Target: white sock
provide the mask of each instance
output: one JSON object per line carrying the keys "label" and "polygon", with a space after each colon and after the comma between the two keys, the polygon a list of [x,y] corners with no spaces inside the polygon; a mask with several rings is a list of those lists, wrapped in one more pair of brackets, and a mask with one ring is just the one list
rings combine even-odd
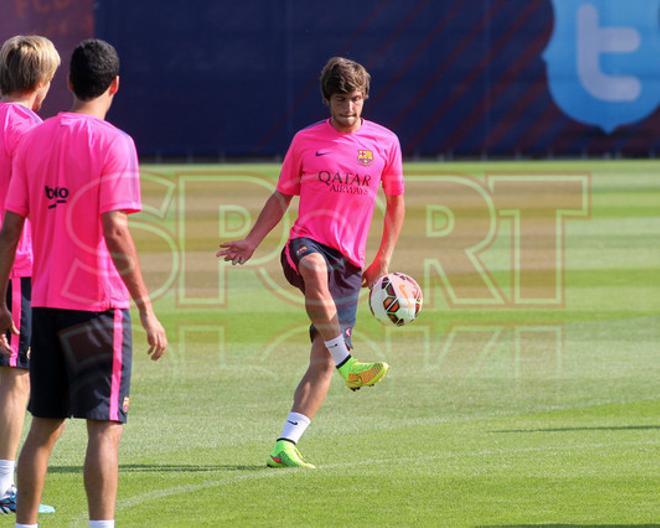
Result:
{"label": "white sock", "polygon": [[90,520],[89,523],[89,528],[114,528],[115,524],[115,520]]}
{"label": "white sock", "polygon": [[24,524],[16,523],[15,526],[17,528],[38,528],[38,524]]}
{"label": "white sock", "polygon": [[14,483],[15,460],[0,460],[0,495],[1,497]]}
{"label": "white sock", "polygon": [[336,366],[340,365],[351,355],[346,345],[343,335],[340,334],[339,336],[333,339],[324,342],[327,349],[331,354]]}
{"label": "white sock", "polygon": [[297,443],[311,422],[309,418],[302,414],[294,412],[290,412],[284,424],[282,432],[278,439],[286,439],[292,441],[293,443]]}

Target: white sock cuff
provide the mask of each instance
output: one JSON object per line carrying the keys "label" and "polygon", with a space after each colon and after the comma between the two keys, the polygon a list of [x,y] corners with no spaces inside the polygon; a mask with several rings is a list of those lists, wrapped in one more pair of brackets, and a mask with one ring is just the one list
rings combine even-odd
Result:
{"label": "white sock cuff", "polygon": [[38,524],[26,524],[16,523],[15,526],[17,528],[38,528]]}
{"label": "white sock cuff", "polygon": [[4,495],[10,487],[14,484],[15,460],[0,460],[0,496]]}
{"label": "white sock cuff", "polygon": [[89,523],[89,528],[114,528],[115,524],[115,520],[90,520]]}
{"label": "white sock cuff", "polygon": [[311,421],[308,417],[300,413],[292,412],[290,412],[287,419],[293,422],[301,422],[305,424],[306,425],[310,425]]}
{"label": "white sock cuff", "polygon": [[343,336],[344,335],[340,335],[334,338],[327,341],[324,341],[326,347],[331,347],[339,345],[341,346],[342,342],[344,345],[345,343]]}
{"label": "white sock cuff", "polygon": [[282,431],[278,439],[285,439],[297,444],[311,422],[311,420],[306,416],[302,414],[294,412],[290,412],[284,423]]}
{"label": "white sock cuff", "polygon": [[335,365],[339,365],[345,361],[348,356],[350,356],[350,353],[346,345],[343,335],[340,335],[335,338],[324,342],[326,348],[332,356]]}

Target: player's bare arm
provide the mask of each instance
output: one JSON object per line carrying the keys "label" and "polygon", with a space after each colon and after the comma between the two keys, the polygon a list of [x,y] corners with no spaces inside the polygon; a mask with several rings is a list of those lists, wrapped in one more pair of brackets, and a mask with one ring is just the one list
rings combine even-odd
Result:
{"label": "player's bare arm", "polygon": [[19,333],[12,319],[11,313],[6,305],[6,288],[12,266],[14,261],[16,249],[22,232],[25,219],[21,216],[11,212],[7,211],[4,218],[2,228],[0,232],[0,293],[1,297],[0,308],[0,353],[9,354],[11,350],[5,334],[8,330],[12,333],[17,335]]}
{"label": "player's bare arm", "polygon": [[216,254],[217,257],[224,257],[224,261],[231,261],[233,265],[239,264],[243,264],[249,260],[256,249],[262,241],[279,222],[288,208],[293,196],[283,194],[276,190],[267,200],[255,224],[250,232],[245,239],[236,241],[227,242],[219,245],[220,249]]}
{"label": "player's bare arm", "polygon": [[371,287],[378,278],[388,273],[390,264],[394,249],[398,240],[405,216],[405,206],[404,195],[398,195],[392,196],[386,195],[386,209],[383,230],[380,247],[373,261],[364,272],[363,277],[363,286]]}
{"label": "player's bare arm", "polygon": [[103,231],[106,243],[116,268],[120,275],[139,311],[142,325],[146,332],[149,346],[148,352],[152,360],[158,360],[166,351],[168,344],[167,337],[164,329],[154,313],[152,305],[142,274],[134,243],[128,227],[127,215],[120,211],[113,211],[102,214]]}

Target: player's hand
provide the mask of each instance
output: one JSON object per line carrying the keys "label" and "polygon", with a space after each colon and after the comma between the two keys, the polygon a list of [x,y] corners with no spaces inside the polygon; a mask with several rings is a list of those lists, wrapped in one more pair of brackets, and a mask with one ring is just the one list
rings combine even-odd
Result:
{"label": "player's hand", "polygon": [[388,274],[388,270],[389,266],[387,262],[381,259],[376,258],[372,263],[364,272],[362,278],[362,287],[372,288],[373,284],[382,276]]}
{"label": "player's hand", "polygon": [[141,323],[147,334],[147,341],[149,345],[148,353],[151,357],[152,360],[157,361],[165,354],[168,344],[166,333],[163,327],[152,311],[144,311],[140,313]]}
{"label": "player's hand", "polygon": [[5,333],[8,331],[12,334],[19,335],[19,331],[14,324],[11,314],[5,305],[0,308],[0,353],[8,356],[11,352],[10,344]]}
{"label": "player's hand", "polygon": [[256,248],[255,245],[246,239],[243,240],[228,242],[219,245],[220,249],[216,254],[217,257],[223,258],[226,262],[231,261],[233,265],[239,264],[241,265],[246,263],[250,259]]}

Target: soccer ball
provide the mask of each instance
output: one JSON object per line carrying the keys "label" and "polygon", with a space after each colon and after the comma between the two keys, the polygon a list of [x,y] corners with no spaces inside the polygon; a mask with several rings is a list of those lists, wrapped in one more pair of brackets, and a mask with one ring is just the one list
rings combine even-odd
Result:
{"label": "soccer ball", "polygon": [[422,291],[416,281],[406,274],[396,272],[380,277],[371,289],[369,297],[369,304],[372,314],[383,324],[393,324],[397,326],[402,326],[415,320],[422,307],[423,301]]}

